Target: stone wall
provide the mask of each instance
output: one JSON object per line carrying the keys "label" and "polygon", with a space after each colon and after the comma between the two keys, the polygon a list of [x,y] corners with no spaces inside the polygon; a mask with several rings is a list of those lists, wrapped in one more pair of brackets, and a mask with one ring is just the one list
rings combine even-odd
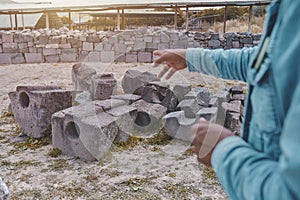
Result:
{"label": "stone wall", "polygon": [[114,62],[152,62],[152,52],[157,49],[168,49],[200,47],[212,49],[221,48],[227,49],[249,47],[257,45],[261,36],[249,33],[229,33],[221,34],[209,32],[205,33],[186,32],[170,30],[163,28],[139,28],[135,30],[130,30],[114,32],[79,31],[70,31],[65,28],[58,30],[52,30],[44,29],[33,31],[0,31],[0,64],[42,63],[46,62],[50,63],[63,62]]}

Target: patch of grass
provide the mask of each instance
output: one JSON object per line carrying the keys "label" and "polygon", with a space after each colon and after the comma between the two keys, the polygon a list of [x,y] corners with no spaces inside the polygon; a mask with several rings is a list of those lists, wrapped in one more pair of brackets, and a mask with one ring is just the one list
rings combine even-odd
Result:
{"label": "patch of grass", "polygon": [[31,137],[24,141],[25,142],[13,143],[15,150],[19,150],[20,151],[29,149],[34,150],[38,149],[44,146],[51,144],[51,135],[47,135],[43,137],[38,139],[34,138]]}
{"label": "patch of grass", "polygon": [[52,148],[48,153],[47,155],[51,157],[55,158],[62,154],[62,151],[60,149],[56,148]]}
{"label": "patch of grass", "polygon": [[145,144],[150,145],[165,145],[169,144],[172,140],[173,142],[173,138],[166,134],[164,127],[160,132],[152,137],[148,138],[145,139]]}
{"label": "patch of grass", "polygon": [[11,169],[17,170],[20,169],[26,169],[27,167],[38,166],[42,163],[38,161],[33,161],[27,160],[27,161],[22,160],[18,162],[13,163],[9,161],[3,160],[1,163],[2,166],[9,167]]}
{"label": "patch of grass", "polygon": [[62,159],[57,159],[59,160],[54,160],[53,163],[48,165],[48,169],[49,168],[54,171],[61,171],[68,170],[72,170],[73,167],[74,166],[70,165],[69,164],[66,160]]}
{"label": "patch of grass", "polygon": [[220,185],[220,184],[216,175],[212,168],[205,166],[204,165],[202,170],[203,172],[204,182],[209,185]]}
{"label": "patch of grass", "polygon": [[134,148],[135,146],[140,144],[146,139],[142,138],[133,136],[129,136],[129,138],[126,142],[122,142],[114,143],[116,147],[120,150],[126,150]]}
{"label": "patch of grass", "polygon": [[[187,185],[183,183],[179,182],[181,183],[170,184],[172,183],[162,186],[162,190],[166,192],[167,193],[169,198],[172,199],[190,199],[190,195],[193,194],[197,194],[195,195],[199,196],[201,195],[201,191],[197,188],[191,185]],[[158,189],[160,189],[159,187]]]}

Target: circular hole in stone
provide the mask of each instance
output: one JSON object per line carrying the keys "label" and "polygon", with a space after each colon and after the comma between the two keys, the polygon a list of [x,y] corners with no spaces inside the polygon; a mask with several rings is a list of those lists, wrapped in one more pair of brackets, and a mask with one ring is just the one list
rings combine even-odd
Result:
{"label": "circular hole in stone", "polygon": [[135,120],[135,124],[137,124],[139,126],[144,127],[150,124],[151,120],[149,115],[147,113],[143,112],[139,112],[138,111],[137,116]]}
{"label": "circular hole in stone", "polygon": [[28,94],[25,92],[21,92],[19,96],[19,102],[22,107],[25,108],[29,106],[30,100]]}
{"label": "circular hole in stone", "polygon": [[65,130],[67,135],[71,138],[74,139],[80,138],[79,137],[80,132],[79,131],[79,127],[73,122],[69,122],[66,126]]}

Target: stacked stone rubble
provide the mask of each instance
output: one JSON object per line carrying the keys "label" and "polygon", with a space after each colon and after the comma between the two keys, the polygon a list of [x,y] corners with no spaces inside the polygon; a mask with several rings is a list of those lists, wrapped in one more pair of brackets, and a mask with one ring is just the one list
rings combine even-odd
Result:
{"label": "stacked stone rubble", "polygon": [[58,30],[53,30],[45,29],[30,31],[0,31],[0,64],[40,63],[49,62],[49,63],[64,62],[111,62],[115,61],[120,62],[153,62],[152,51],[159,49],[167,49],[190,48],[201,47],[211,49],[222,48],[227,49],[234,48],[251,47],[257,45],[260,39],[260,35],[248,33],[227,33],[223,34],[208,32],[204,33],[196,32],[187,32],[170,30],[162,28],[140,28],[133,30],[129,30],[113,32],[97,32],[92,30],[86,31],[70,31],[65,28]]}

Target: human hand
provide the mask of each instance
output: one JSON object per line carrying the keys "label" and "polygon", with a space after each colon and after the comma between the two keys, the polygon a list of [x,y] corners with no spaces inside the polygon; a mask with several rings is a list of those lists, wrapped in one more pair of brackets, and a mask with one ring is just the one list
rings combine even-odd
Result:
{"label": "human hand", "polygon": [[231,131],[219,125],[211,123],[203,118],[200,118],[199,122],[191,128],[194,134],[194,136],[192,144],[192,150],[197,156],[197,160],[202,163],[208,166],[211,166],[211,157],[214,150],[218,143],[224,139],[224,138],[229,137],[235,135]]}
{"label": "human hand", "polygon": [[155,56],[159,56],[159,58],[158,59],[154,61],[154,67],[156,67],[160,65],[161,64],[165,63],[167,64],[162,70],[159,74],[158,77],[159,78],[163,77],[166,73],[166,79],[167,79],[171,78],[174,73],[179,70],[183,69],[187,67],[186,62],[186,50],[182,49],[169,49],[167,50],[157,50],[153,52],[154,57]]}

